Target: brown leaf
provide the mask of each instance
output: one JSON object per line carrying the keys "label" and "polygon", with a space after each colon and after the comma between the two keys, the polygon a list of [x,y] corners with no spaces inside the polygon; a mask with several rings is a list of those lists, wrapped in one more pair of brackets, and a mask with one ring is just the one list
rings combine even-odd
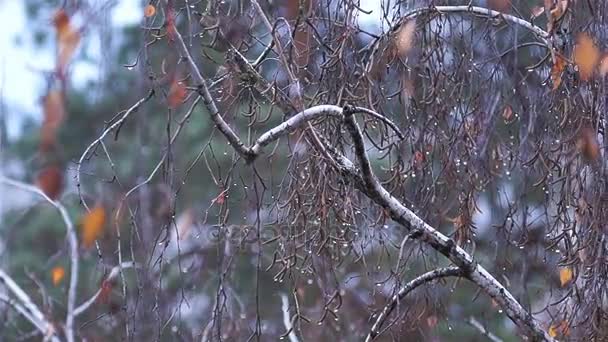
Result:
{"label": "brown leaf", "polygon": [[36,184],[44,194],[53,200],[58,199],[63,189],[63,171],[58,165],[52,164],[42,169],[38,174],[36,178]]}
{"label": "brown leaf", "polygon": [[565,69],[567,62],[565,58],[560,54],[556,52],[553,65],[551,69],[551,77],[553,85],[552,90],[556,90],[559,86],[561,83],[561,78],[562,74]]}
{"label": "brown leaf", "polygon": [[588,81],[591,77],[600,57],[600,53],[592,38],[587,34],[583,32],[578,35],[577,42],[574,50],[573,59],[575,64],[577,65],[580,76],[583,81]]}
{"label": "brown leaf", "polygon": [[81,240],[84,248],[90,248],[103,232],[106,219],[106,215],[105,210],[102,205],[97,205],[89,212],[84,216],[81,223],[82,229],[82,236]]}
{"label": "brown leaf", "polygon": [[490,9],[491,9],[502,12],[507,12],[510,8],[511,4],[511,0],[489,0],[488,4],[489,4]]}
{"label": "brown leaf", "polygon": [[60,266],[56,266],[58,267],[54,267],[51,271],[51,277],[53,285],[56,286],[62,281],[65,276],[65,272],[66,273],[64,268]]}
{"label": "brown leaf", "polygon": [[545,12],[545,8],[540,6],[536,6],[532,8],[531,12],[531,16],[533,19],[538,17],[544,13]]}
{"label": "brown leaf", "polygon": [[511,106],[510,105],[506,105],[503,111],[502,116],[505,121],[506,122],[510,122],[513,118],[513,111]]}
{"label": "brown leaf", "polygon": [[425,156],[423,152],[419,151],[415,151],[413,157],[414,166],[417,168],[423,167],[422,166],[425,161]]}

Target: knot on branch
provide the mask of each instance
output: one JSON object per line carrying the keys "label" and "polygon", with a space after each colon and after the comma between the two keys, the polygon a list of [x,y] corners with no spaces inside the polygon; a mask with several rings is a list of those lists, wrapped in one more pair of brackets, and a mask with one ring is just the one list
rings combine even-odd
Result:
{"label": "knot on branch", "polygon": [[344,118],[348,118],[352,116],[356,111],[355,106],[351,106],[353,105],[346,104],[343,108],[343,114]]}

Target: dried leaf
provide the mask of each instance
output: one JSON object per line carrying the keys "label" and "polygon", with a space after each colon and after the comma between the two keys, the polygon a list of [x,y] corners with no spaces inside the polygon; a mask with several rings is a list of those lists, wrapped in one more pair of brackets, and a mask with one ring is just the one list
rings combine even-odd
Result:
{"label": "dried leaf", "polygon": [[563,320],[556,324],[552,324],[549,328],[549,332],[548,330],[549,335],[553,338],[560,337],[565,337],[569,335],[569,325],[567,321]]}
{"label": "dried leaf", "polygon": [[559,86],[561,83],[561,76],[566,67],[567,63],[566,59],[562,57],[560,53],[555,53],[555,56],[553,65],[551,69],[551,77],[553,85],[552,90],[556,90]]}
{"label": "dried leaf", "polygon": [[536,6],[532,8],[531,15],[532,19],[536,18],[543,14],[545,12],[545,8],[540,6]]}
{"label": "dried leaf", "polygon": [[60,195],[63,189],[63,170],[57,165],[53,165],[45,166],[38,174],[36,178],[36,184],[44,194],[53,200],[57,199]]}
{"label": "dried leaf", "polygon": [[180,106],[186,97],[187,95],[187,91],[184,84],[175,80],[171,84],[168,94],[168,104],[170,108],[174,109]]}
{"label": "dried leaf", "polygon": [[416,20],[410,20],[403,25],[397,33],[395,39],[395,44],[397,51],[401,57],[405,57],[411,49],[413,45],[415,33],[416,25]]}
{"label": "dried leaf", "polygon": [[579,137],[576,144],[579,151],[587,161],[593,161],[598,159],[600,155],[600,147],[597,138],[597,136],[593,130],[589,128],[583,128]]}
{"label": "dried leaf", "polygon": [[99,303],[104,304],[108,304],[110,300],[110,296],[112,292],[113,286],[113,282],[107,279],[102,281],[101,287],[99,293],[99,294],[96,300]]}
{"label": "dried leaf", "polygon": [[429,316],[428,316],[426,320],[428,327],[432,329],[436,327],[438,322],[438,320],[437,316],[433,315]]}
{"label": "dried leaf", "polygon": [[490,9],[491,9],[502,12],[507,12],[510,8],[511,4],[511,0],[489,0],[489,5]]}
{"label": "dried leaf", "polygon": [[58,90],[52,90],[44,97],[43,106],[43,113],[44,117],[41,129],[41,138],[40,147],[42,151],[47,151],[55,145],[57,138],[57,133],[66,116],[66,112],[64,106],[62,93]]}
{"label": "dried leaf", "polygon": [[413,162],[415,167],[418,168],[422,167],[422,166],[426,159],[424,153],[420,151],[415,151],[413,157]]}
{"label": "dried leaf", "polygon": [[560,282],[562,287],[566,285],[572,280],[573,276],[573,272],[571,267],[563,267],[559,269],[559,274]]}
{"label": "dried leaf", "polygon": [[64,70],[75,51],[80,41],[80,33],[70,25],[70,20],[67,14],[62,10],[58,10],[54,17],[54,22],[57,33],[58,51],[58,66],[59,70]]}
{"label": "dried leaf", "polygon": [[604,56],[601,60],[599,68],[599,73],[602,77],[608,74],[608,55],[604,55]]}
{"label": "dried leaf", "polygon": [[51,271],[51,277],[53,285],[56,286],[62,281],[65,276],[65,272],[66,273],[64,268],[60,266],[56,266],[58,267],[54,267]]}
{"label": "dried leaf", "polygon": [[505,121],[506,122],[510,122],[513,118],[513,111],[511,106],[510,105],[506,105],[503,111],[502,116]]}
{"label": "dried leaf", "polygon": [[144,16],[147,17],[151,17],[155,15],[156,11],[155,5],[149,4],[144,8]]}
{"label": "dried leaf", "polygon": [[179,240],[183,240],[188,237],[192,228],[194,224],[194,213],[192,208],[188,208],[188,209],[181,213],[178,217],[175,223],[178,236]]}
{"label": "dried leaf", "polygon": [[106,219],[106,215],[105,210],[101,205],[98,205],[95,207],[83,217],[81,224],[82,228],[82,236],[81,241],[85,249],[92,247],[95,241],[100,237],[103,232]]}
{"label": "dried leaf", "polygon": [[590,79],[596,66],[599,61],[600,53],[592,38],[585,33],[580,33],[577,39],[577,44],[574,51],[573,59],[578,68],[579,73],[582,80],[587,81]]}

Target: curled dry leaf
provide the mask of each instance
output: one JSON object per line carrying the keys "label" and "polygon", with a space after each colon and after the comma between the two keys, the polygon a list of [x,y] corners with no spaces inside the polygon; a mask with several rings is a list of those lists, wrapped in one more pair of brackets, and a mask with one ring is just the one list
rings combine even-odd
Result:
{"label": "curled dry leaf", "polygon": [[106,219],[106,215],[105,210],[102,205],[97,205],[89,212],[84,216],[81,223],[82,231],[82,236],[81,241],[84,248],[88,248],[92,247],[95,241],[100,237],[103,232]]}
{"label": "curled dry leaf", "polygon": [[599,61],[600,53],[592,38],[584,32],[579,34],[573,56],[574,63],[577,65],[580,76],[582,80],[587,81],[592,77],[595,68]]}
{"label": "curled dry leaf", "polygon": [[64,278],[66,273],[64,268],[60,266],[56,266],[58,267],[54,267],[51,271],[51,279],[54,286],[57,286]]}
{"label": "curled dry leaf", "polygon": [[548,332],[551,337],[554,338],[561,337],[565,337],[569,335],[569,325],[567,321],[563,320],[558,323],[552,324],[549,328]]}
{"label": "curled dry leaf", "polygon": [[411,50],[412,46],[413,46],[416,26],[416,20],[410,20],[404,24],[399,30],[396,35],[395,40],[395,44],[397,51],[401,57],[406,57],[407,53]]}
{"label": "curled dry leaf", "polygon": [[45,167],[38,173],[36,180],[36,184],[39,189],[48,197],[53,200],[56,200],[60,195],[63,189],[63,172],[62,168],[57,165],[52,164]]}
{"label": "curled dry leaf", "polygon": [[565,69],[567,62],[565,58],[560,54],[559,53],[555,53],[555,55],[552,68],[551,69],[551,77],[553,85],[553,90],[557,89],[561,83],[561,78],[562,74]]}
{"label": "curled dry leaf", "polygon": [[583,128],[581,132],[576,144],[577,148],[579,151],[587,161],[593,161],[598,159],[600,154],[600,147],[597,138],[597,136],[593,130],[589,128]]}
{"label": "curled dry leaf", "polygon": [[55,13],[53,20],[57,32],[58,52],[58,66],[59,70],[64,70],[74,53],[80,41],[80,33],[71,26],[69,17],[64,10],[60,10]]}
{"label": "curled dry leaf", "polygon": [[144,16],[148,18],[154,16],[156,12],[156,9],[154,5],[150,4],[148,4],[144,9]]}
{"label": "curled dry leaf", "polygon": [[568,284],[572,280],[573,276],[573,271],[571,267],[561,267],[559,271],[559,273],[560,283],[562,287]]}
{"label": "curled dry leaf", "polygon": [[531,12],[531,16],[533,19],[538,17],[544,13],[545,12],[545,8],[540,6],[536,6],[532,8]]}

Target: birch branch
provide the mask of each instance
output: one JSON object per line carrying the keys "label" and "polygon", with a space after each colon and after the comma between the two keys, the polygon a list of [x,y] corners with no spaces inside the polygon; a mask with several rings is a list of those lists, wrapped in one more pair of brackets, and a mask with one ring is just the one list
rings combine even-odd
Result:
{"label": "birch branch", "polygon": [[38,188],[34,186],[0,176],[0,182],[10,185],[19,189],[25,191],[38,195],[44,199],[58,210],[65,224],[70,252],[71,265],[70,270],[70,280],[68,292],[67,308],[65,329],[67,341],[71,342],[74,340],[73,328],[74,318],[73,312],[77,295],[79,265],[78,242],[74,225],[65,208],[60,202],[52,200],[42,191]]}
{"label": "birch branch", "polygon": [[366,68],[369,71],[373,62],[373,57],[377,51],[382,40],[386,39],[399,30],[405,23],[422,15],[435,13],[442,14],[454,13],[457,14],[470,14],[492,19],[500,18],[508,22],[525,28],[529,30],[541,41],[547,46],[551,46],[549,40],[551,36],[548,32],[530,22],[515,16],[486,8],[474,6],[460,5],[462,6],[432,6],[414,9],[406,12],[392,28],[384,35],[375,40],[372,44],[371,49],[372,50],[369,61]]}
{"label": "birch branch", "polygon": [[400,302],[411,292],[418,287],[437,279],[452,276],[458,276],[462,274],[462,270],[457,267],[445,267],[447,268],[442,268],[431,271],[419,276],[406,284],[393,296],[391,300],[384,308],[377,318],[365,340],[367,342],[371,341],[379,335],[382,326],[388,317]]}
{"label": "birch branch", "polygon": [[103,139],[111,132],[118,127],[120,127],[127,118],[133,113],[137,111],[142,104],[146,102],[154,95],[154,91],[152,89],[147,96],[141,99],[137,102],[131,107],[115,122],[104,130],[100,136],[87,147],[81,156],[78,162],[76,172],[76,180],[78,192],[79,197],[81,202],[87,211],[91,211],[82,195],[81,188],[81,179],[80,177],[82,164],[87,157],[90,151],[102,142]]}
{"label": "birch branch", "polygon": [[521,305],[503,285],[499,282],[486,270],[452,240],[425,222],[394,197],[379,183],[372,170],[365,148],[362,134],[352,114],[353,107],[348,106],[344,109],[346,126],[353,141],[355,154],[360,165],[362,176],[362,182],[355,182],[355,186],[373,201],[388,211],[392,219],[412,231],[411,237],[426,243],[449,259],[463,271],[462,275],[477,285],[503,308],[509,318],[528,336],[534,340],[555,341]]}
{"label": "birch branch", "polygon": [[11,301],[10,298],[1,298],[12,306],[35,326],[44,335],[51,335],[51,340],[54,342],[60,342],[59,338],[57,338],[55,328],[47,319],[30,297],[4,270],[0,269],[0,283],[4,284],[11,293],[18,299],[21,304]]}

